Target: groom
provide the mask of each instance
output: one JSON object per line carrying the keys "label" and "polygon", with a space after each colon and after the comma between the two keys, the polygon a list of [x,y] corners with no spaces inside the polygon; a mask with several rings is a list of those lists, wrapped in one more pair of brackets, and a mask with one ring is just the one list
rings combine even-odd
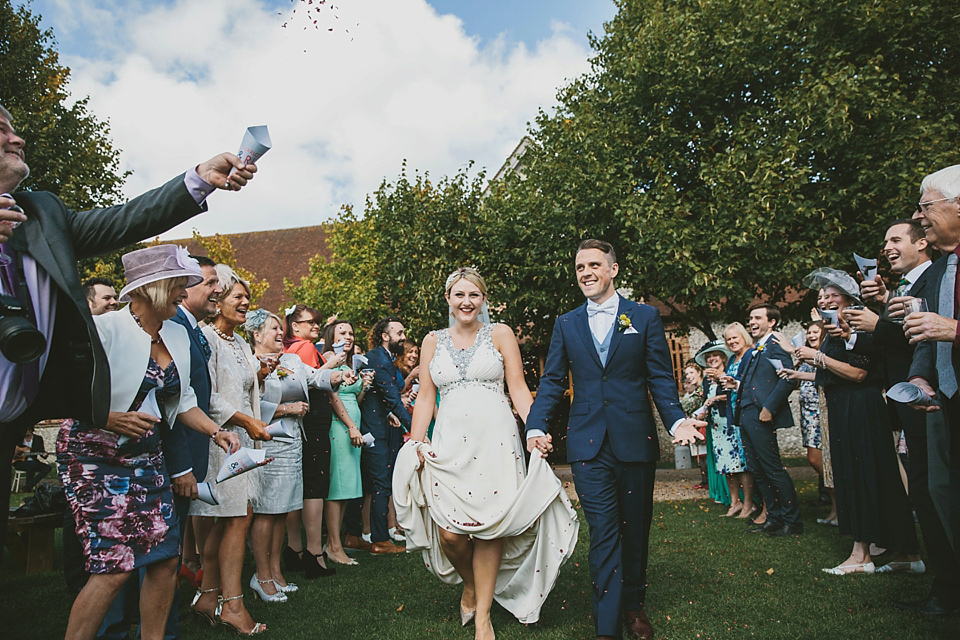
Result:
{"label": "groom", "polygon": [[656,309],[621,298],[615,291],[614,279],[619,269],[612,244],[589,238],[579,245],[575,265],[577,282],[587,299],[586,305],[557,318],[539,388],[526,424],[527,449],[553,450],[547,424],[567,388],[564,382],[569,368],[573,377],[574,394],[567,431],[566,447],[577,490],[590,530],[589,564],[593,590],[593,612],[597,639],[621,638],[621,619],[630,638],[653,638],[653,629],[643,609],[646,586],[648,536],[652,518],[654,476],[660,448],[648,392],[676,443],[686,444],[703,438],[695,428],[707,423],[683,419],[661,319]]}

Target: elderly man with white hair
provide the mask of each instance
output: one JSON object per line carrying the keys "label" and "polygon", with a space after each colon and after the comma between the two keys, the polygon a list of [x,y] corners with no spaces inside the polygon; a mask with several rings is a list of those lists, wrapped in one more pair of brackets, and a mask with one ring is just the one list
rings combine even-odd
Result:
{"label": "elderly man with white hair", "polygon": [[[957,312],[958,292],[957,266],[960,253],[960,165],[953,165],[924,177],[920,190],[920,200],[913,218],[922,225],[929,243],[944,254],[929,270],[928,283],[924,295],[929,311],[909,314],[904,322],[905,335],[916,347],[908,379],[939,401],[939,406],[923,408],[929,411],[927,425],[930,457],[929,476],[930,493],[956,553],[960,510],[955,498],[960,492],[960,438],[950,435],[960,433],[960,396],[957,382],[960,377],[960,325]],[[936,580],[928,598],[913,602],[894,602],[895,606],[932,615],[960,614],[960,590],[940,588]],[[937,558],[932,558],[931,564],[937,566]]]}

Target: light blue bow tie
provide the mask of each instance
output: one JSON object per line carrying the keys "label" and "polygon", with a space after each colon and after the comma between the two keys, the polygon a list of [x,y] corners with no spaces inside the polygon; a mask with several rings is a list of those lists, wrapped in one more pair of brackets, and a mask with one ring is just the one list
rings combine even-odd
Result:
{"label": "light blue bow tie", "polygon": [[588,316],[591,317],[600,314],[606,314],[615,315],[618,307],[614,298],[614,304],[605,303],[601,305],[592,304],[588,304],[587,309]]}

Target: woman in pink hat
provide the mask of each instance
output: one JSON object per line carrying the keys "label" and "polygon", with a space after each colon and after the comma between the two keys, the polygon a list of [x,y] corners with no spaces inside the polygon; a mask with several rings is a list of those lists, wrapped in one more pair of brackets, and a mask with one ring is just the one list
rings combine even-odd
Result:
{"label": "woman in pink hat", "polygon": [[141,625],[143,639],[162,639],[175,587],[179,554],[176,517],[171,486],[161,450],[161,436],[175,420],[209,436],[223,450],[234,451],[240,444],[237,436],[217,427],[197,406],[195,394],[189,385],[190,345],[186,328],[171,321],[188,288],[202,281],[202,270],[184,249],[171,245],[161,245],[128,253],[122,257],[127,283],[119,298],[130,303],[126,308],[94,318],[110,367],[111,395],[110,413],[106,425],[95,425],[73,420],[65,421],[57,440],[59,473],[82,545],[90,578],[75,600],[68,623],[66,638],[94,638],[107,610],[134,569],[147,568],[141,587]]}

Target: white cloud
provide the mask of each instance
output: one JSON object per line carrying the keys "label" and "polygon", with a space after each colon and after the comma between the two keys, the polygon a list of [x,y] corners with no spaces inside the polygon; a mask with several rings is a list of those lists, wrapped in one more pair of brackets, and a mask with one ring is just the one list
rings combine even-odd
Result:
{"label": "white cloud", "polygon": [[97,57],[69,57],[64,60],[73,70],[71,88],[75,96],[90,95],[90,109],[100,118],[109,118],[114,144],[122,150],[122,168],[134,170],[125,192],[132,197],[218,152],[235,149],[246,125],[268,124],[275,147],[260,162],[258,178],[240,194],[217,193],[210,197],[210,211],[166,235],[184,237],[196,226],[203,234],[313,225],[334,215],[344,202],[362,207],[365,195],[398,174],[404,157],[410,167],[438,176],[451,174],[471,160],[495,173],[541,107],[549,107],[563,82],[587,70],[588,51],[564,25],[554,25],[553,36],[532,48],[499,40],[486,44],[466,35],[458,18],[438,15],[424,0],[372,0],[344,3],[335,10],[321,9],[316,29],[299,3],[296,15],[281,14],[256,0],[183,0],[163,8],[149,2],[72,0],[51,24],[74,37],[86,29]]}

